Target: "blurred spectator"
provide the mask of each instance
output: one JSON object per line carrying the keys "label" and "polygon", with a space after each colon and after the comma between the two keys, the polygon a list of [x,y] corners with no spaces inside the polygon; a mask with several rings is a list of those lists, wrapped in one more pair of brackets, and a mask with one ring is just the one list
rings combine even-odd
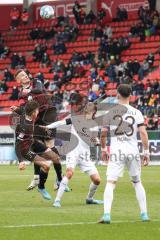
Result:
{"label": "blurred spectator", "polygon": [[78,1],[75,1],[75,3],[73,7],[73,13],[77,24],[80,24],[81,20],[80,11],[81,13],[81,7]]}
{"label": "blurred spectator", "polygon": [[145,23],[147,21],[145,20],[149,14],[149,10],[148,6],[143,5],[145,6],[140,6],[139,10],[138,11],[138,15],[140,19],[141,20],[143,20],[141,21]]}
{"label": "blurred spectator", "polygon": [[36,75],[36,78],[42,82],[44,85],[44,76],[42,72],[38,72]]}
{"label": "blurred spectator", "polygon": [[153,92],[156,94],[160,94],[160,81],[157,79],[155,79],[152,84]]}
{"label": "blurred spectator", "polygon": [[91,87],[91,91],[94,92],[98,92],[99,90],[99,80],[98,77],[95,81],[94,79]]}
{"label": "blurred spectator", "polygon": [[49,82],[49,84],[48,91],[53,92],[57,89],[57,86],[55,82]]}
{"label": "blurred spectator", "polygon": [[144,86],[143,82],[139,81],[135,84],[135,85],[133,90],[134,94],[138,96],[139,95],[143,95],[144,93]]}
{"label": "blurred spectator", "polygon": [[53,99],[53,105],[54,103],[56,107],[59,111],[62,107],[63,97],[63,93],[60,89],[56,89],[53,94],[54,98]]}
{"label": "blurred spectator", "polygon": [[140,64],[136,58],[133,63],[133,75],[138,74],[139,68],[140,68]]}
{"label": "blurred spectator", "polygon": [[146,59],[146,60],[148,63],[150,68],[153,67],[154,63],[154,57],[153,53],[149,53],[149,54]]}
{"label": "blurred spectator", "polygon": [[73,69],[73,73],[74,77],[83,77],[85,73],[85,69],[84,68],[81,64],[77,63]]}
{"label": "blurred spectator", "polygon": [[59,76],[57,72],[55,72],[54,75],[53,79],[55,83],[56,82],[57,82],[59,78]]}
{"label": "blurred spectator", "polygon": [[91,24],[95,22],[96,18],[96,17],[92,10],[90,10],[90,12],[86,15],[84,20],[84,24]]}
{"label": "blurred spectator", "polygon": [[19,23],[20,13],[19,9],[15,7],[13,8],[12,8],[10,13],[11,23],[11,28],[16,29]]}
{"label": "blurred spectator", "polygon": [[97,19],[100,24],[106,16],[106,12],[103,8],[99,10],[97,14]]}
{"label": "blurred spectator", "polygon": [[128,14],[126,9],[124,8],[117,7],[116,14],[116,19],[115,20],[120,22],[128,19]]}
{"label": "blurred spectator", "polygon": [[27,10],[28,9],[23,9],[23,12],[21,14],[21,20],[24,25],[27,25],[28,23],[29,18],[29,14]]}
{"label": "blurred spectator", "polygon": [[105,38],[110,38],[108,39],[112,38],[112,28],[111,27],[106,25],[104,28],[103,33]]}
{"label": "blurred spectator", "polygon": [[49,72],[51,73],[52,72],[61,72],[65,71],[65,66],[63,61],[61,60],[57,60],[59,61],[56,61],[52,63],[52,67],[51,67]]}
{"label": "blurred spectator", "polygon": [[64,16],[60,15],[57,19],[57,26],[60,27],[64,26],[68,24],[69,24],[69,20],[70,20],[68,15],[66,16]]}
{"label": "blurred spectator", "polygon": [[51,62],[50,59],[49,55],[45,52],[46,53],[43,53],[41,61],[41,67],[44,67],[45,68],[49,66]]}
{"label": "blurred spectator", "polygon": [[20,52],[19,54],[19,58],[18,65],[20,68],[24,68],[26,65],[26,61],[25,56],[23,56]]}
{"label": "blurred spectator", "polygon": [[79,24],[84,24],[85,19],[86,17],[86,13],[84,9],[84,8],[81,7],[80,12],[80,19]]}
{"label": "blurred spectator", "polygon": [[75,51],[74,51],[71,58],[71,63],[74,63],[72,64],[77,63],[82,63],[83,64],[84,59],[85,61],[85,56],[81,53],[79,53]]}
{"label": "blurred spectator", "polygon": [[44,89],[44,85],[42,81],[40,80],[38,79],[40,78],[34,78],[33,81],[33,87],[39,90],[43,91]]}
{"label": "blurred spectator", "polygon": [[0,59],[2,59],[6,58],[9,53],[10,49],[9,51],[9,48],[2,43],[0,43]]}
{"label": "blurred spectator", "polygon": [[11,95],[9,99],[12,100],[18,100],[19,96],[18,97],[19,93],[18,87],[14,86],[13,85],[13,89]]}
{"label": "blurred spectator", "polygon": [[91,91],[89,91],[88,98],[88,100],[92,102],[96,100],[98,97],[98,93]]}
{"label": "blurred spectator", "polygon": [[106,70],[106,74],[109,78],[109,81],[112,83],[116,82],[116,72],[115,65],[114,64],[110,64],[107,68]]}
{"label": "blurred spectator", "polygon": [[33,52],[33,57],[34,61],[41,61],[42,59],[43,54],[47,51],[47,46],[45,44],[41,45],[43,44],[39,45],[41,44],[37,44],[36,43],[35,48]]}
{"label": "blurred spectator", "polygon": [[98,72],[96,68],[91,68],[90,71],[90,76],[92,80],[95,80],[97,78],[98,74]]}
{"label": "blurred spectator", "polygon": [[149,63],[145,60],[144,60],[139,69],[138,74],[139,79],[142,80],[147,73],[148,73],[149,69]]}
{"label": "blurred spectator", "polygon": [[94,63],[95,54],[93,52],[89,51],[88,51],[85,56],[84,64],[90,64]]}
{"label": "blurred spectator", "polygon": [[45,34],[45,31],[40,28],[35,28],[34,30],[34,28],[30,31],[30,35],[31,39],[34,39],[32,40],[36,39],[40,39],[44,38]]}
{"label": "blurred spectator", "polygon": [[66,53],[66,47],[64,42],[56,42],[53,46],[54,54],[56,54],[57,55]]}
{"label": "blurred spectator", "polygon": [[136,37],[137,35],[137,26],[135,22],[132,26],[131,26],[129,35],[133,37]]}
{"label": "blurred spectator", "polygon": [[0,94],[5,93],[8,89],[8,87],[4,79],[3,78],[0,82]]}
{"label": "blurred spectator", "polygon": [[50,84],[50,81],[47,79],[45,79],[44,83],[44,87],[47,92]]}
{"label": "blurred spectator", "polygon": [[98,39],[103,37],[103,31],[101,26],[97,26],[93,31],[93,36],[95,41],[97,39],[98,37]]}
{"label": "blurred spectator", "polygon": [[12,72],[8,70],[8,68],[4,69],[4,78],[6,82],[13,81],[14,79],[14,77],[12,73],[10,73]]}
{"label": "blurred spectator", "polygon": [[33,52],[33,57],[34,61],[41,61],[42,57],[42,54],[40,44],[36,44],[35,47],[35,48]]}
{"label": "blurred spectator", "polygon": [[129,19],[128,18],[128,14],[126,9],[124,8],[122,8],[121,11],[121,17],[122,21],[125,20]]}
{"label": "blurred spectator", "polygon": [[54,37],[57,32],[56,31],[54,27],[55,26],[51,26],[51,28],[50,29],[46,29],[44,32],[44,38],[47,40]]}
{"label": "blurred spectator", "polygon": [[14,69],[18,66],[19,62],[19,55],[17,53],[13,53],[11,57],[11,68]]}
{"label": "blurred spectator", "polygon": [[144,41],[146,36],[145,29],[145,27],[143,23],[138,22],[136,25],[136,23],[131,26],[129,35],[132,37],[135,37],[139,36],[140,37],[140,41]]}
{"label": "blurred spectator", "polygon": [[158,115],[153,116],[155,115],[154,114],[152,115],[148,118],[146,122],[147,128],[147,130],[158,130]]}

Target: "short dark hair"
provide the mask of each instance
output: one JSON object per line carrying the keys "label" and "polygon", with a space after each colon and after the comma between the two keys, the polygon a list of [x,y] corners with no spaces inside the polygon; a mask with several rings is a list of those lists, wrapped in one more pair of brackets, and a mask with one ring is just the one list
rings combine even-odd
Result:
{"label": "short dark hair", "polygon": [[26,103],[25,108],[25,114],[29,116],[31,116],[31,115],[35,110],[39,108],[39,106],[38,102],[33,100],[34,101],[30,101]]}
{"label": "short dark hair", "polygon": [[76,105],[81,104],[83,99],[82,95],[81,95],[78,93],[72,93],[70,97],[70,101],[69,99],[71,105]]}
{"label": "short dark hair", "polygon": [[132,89],[130,85],[126,84],[120,84],[117,89],[117,91],[123,98],[127,98],[131,95],[132,91]]}

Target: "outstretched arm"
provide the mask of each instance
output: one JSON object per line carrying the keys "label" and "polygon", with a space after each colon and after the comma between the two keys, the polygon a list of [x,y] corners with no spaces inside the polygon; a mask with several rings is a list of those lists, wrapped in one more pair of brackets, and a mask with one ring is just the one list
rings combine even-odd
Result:
{"label": "outstretched arm", "polygon": [[50,129],[59,127],[63,125],[67,125],[72,124],[72,122],[70,118],[66,119],[64,119],[60,121],[57,121],[53,123],[46,126],[44,127]]}

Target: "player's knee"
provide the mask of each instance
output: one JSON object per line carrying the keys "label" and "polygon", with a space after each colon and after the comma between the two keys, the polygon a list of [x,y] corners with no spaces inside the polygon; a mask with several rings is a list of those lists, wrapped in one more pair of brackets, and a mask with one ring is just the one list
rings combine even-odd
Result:
{"label": "player's knee", "polygon": [[92,179],[91,177],[92,182],[96,185],[99,185],[101,181],[100,177],[101,176],[98,175],[94,176]]}
{"label": "player's knee", "polygon": [[73,170],[71,169],[67,169],[66,175],[68,179],[71,179],[73,175]]}
{"label": "player's knee", "polygon": [[50,165],[46,164],[48,165],[43,166],[44,171],[48,173],[50,169]]}
{"label": "player's knee", "polygon": [[132,183],[135,184],[141,182],[141,180],[140,176],[132,176],[131,179]]}

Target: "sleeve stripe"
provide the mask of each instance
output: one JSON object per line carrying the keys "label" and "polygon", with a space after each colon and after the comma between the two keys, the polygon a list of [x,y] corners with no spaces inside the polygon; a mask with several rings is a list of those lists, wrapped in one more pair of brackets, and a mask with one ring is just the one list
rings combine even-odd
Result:
{"label": "sleeve stripe", "polygon": [[139,123],[141,124],[137,124],[138,127],[142,126],[146,126],[145,125],[144,123]]}

